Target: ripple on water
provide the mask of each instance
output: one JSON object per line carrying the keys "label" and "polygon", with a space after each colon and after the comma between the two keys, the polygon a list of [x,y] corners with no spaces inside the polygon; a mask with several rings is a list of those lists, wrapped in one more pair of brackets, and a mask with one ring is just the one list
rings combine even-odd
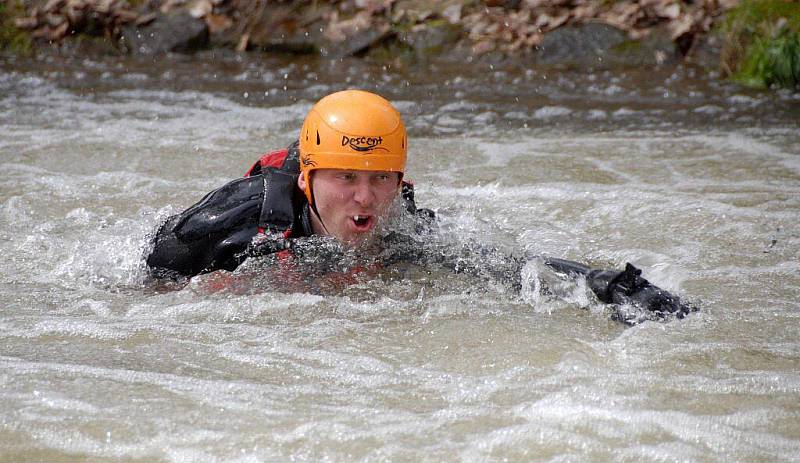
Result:
{"label": "ripple on water", "polygon": [[571,114],[573,112],[570,109],[562,106],[546,106],[536,110],[533,114],[533,118],[538,119],[549,119],[561,117]]}

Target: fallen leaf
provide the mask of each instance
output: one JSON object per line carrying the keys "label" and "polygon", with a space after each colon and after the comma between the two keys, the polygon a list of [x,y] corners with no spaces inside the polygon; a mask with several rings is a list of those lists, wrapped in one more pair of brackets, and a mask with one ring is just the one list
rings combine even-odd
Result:
{"label": "fallen leaf", "polygon": [[52,12],[58,9],[60,9],[61,5],[64,1],[65,0],[50,0],[45,4],[44,8],[44,11],[48,12]]}
{"label": "fallen leaf", "polygon": [[59,27],[62,23],[66,23],[67,21],[65,17],[61,15],[57,14],[48,13],[45,17],[47,23],[51,28],[55,28]]}
{"label": "fallen leaf", "polygon": [[555,17],[551,18],[550,23],[549,21],[548,25],[551,30],[559,27],[565,23],[566,23],[570,16],[569,13],[568,13]]}
{"label": "fallen leaf", "polygon": [[540,33],[536,33],[529,36],[525,39],[525,44],[529,47],[533,47],[537,46],[541,43],[543,39],[543,35]]}
{"label": "fallen leaf", "polygon": [[113,0],[100,0],[94,3],[94,10],[100,13],[106,13],[110,12],[112,8],[112,4]]}
{"label": "fallen leaf", "polygon": [[456,24],[460,21],[462,12],[462,6],[459,2],[458,4],[454,4],[447,7],[441,13],[442,17],[452,24]]}
{"label": "fallen leaf", "polygon": [[209,0],[195,0],[189,5],[188,9],[189,13],[193,18],[198,19],[203,17],[212,12],[213,6]]}
{"label": "fallen leaf", "polygon": [[76,8],[71,1],[65,9],[65,13],[68,19],[71,24],[76,24],[82,21],[85,15],[83,8]]}
{"label": "fallen leaf", "polygon": [[233,25],[233,21],[228,17],[224,15],[207,14],[204,19],[209,28],[209,32],[213,34],[221,32],[229,28]]}
{"label": "fallen leaf", "polygon": [[552,4],[553,3],[549,0],[525,0],[524,5],[526,7],[530,9],[534,9],[538,8],[542,6],[547,6]]}
{"label": "fallen leaf", "polygon": [[38,20],[34,17],[22,17],[20,18],[15,18],[14,23],[17,28],[22,29],[35,29],[38,24]]}
{"label": "fallen leaf", "polygon": [[571,11],[571,15],[577,20],[581,21],[595,17],[597,13],[597,9],[594,3],[587,5],[583,6],[579,6],[575,8]]}
{"label": "fallen leaf", "polygon": [[157,15],[156,13],[152,12],[140,16],[136,19],[134,23],[137,27],[140,26],[145,25],[151,22],[156,19]]}
{"label": "fallen leaf", "polygon": [[49,28],[46,26],[42,26],[36,29],[35,29],[32,35],[35,38],[45,38],[49,36],[50,32]]}
{"label": "fallen leaf", "polygon": [[125,9],[116,9],[113,16],[117,19],[119,23],[127,24],[136,21],[138,17],[138,14],[132,11]]}
{"label": "fallen leaf", "polygon": [[68,0],[66,7],[68,8],[77,9],[83,9],[87,4],[88,3],[84,0]]}
{"label": "fallen leaf", "polygon": [[676,18],[680,15],[681,11],[680,5],[674,3],[664,8],[661,8],[659,12],[660,16],[672,19]]}
{"label": "fallen leaf", "polygon": [[52,29],[48,35],[48,40],[59,40],[65,36],[69,28],[69,24],[66,20],[59,25],[59,26],[54,29]]}
{"label": "fallen leaf", "polygon": [[477,55],[480,55],[494,50],[495,46],[494,42],[490,40],[486,40],[475,43],[472,48],[472,52]]}
{"label": "fallen leaf", "polygon": [[694,23],[693,19],[689,14],[684,15],[678,19],[669,23],[668,27],[671,32],[672,41],[683,35],[691,30]]}
{"label": "fallen leaf", "polygon": [[238,52],[242,52],[246,51],[248,45],[250,34],[247,32],[243,34],[242,35],[236,47],[236,51]]}

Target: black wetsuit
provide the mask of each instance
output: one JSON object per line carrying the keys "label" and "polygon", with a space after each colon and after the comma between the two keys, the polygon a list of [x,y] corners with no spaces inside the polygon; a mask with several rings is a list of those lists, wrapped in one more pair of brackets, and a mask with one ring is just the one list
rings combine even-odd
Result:
{"label": "black wetsuit", "polygon": [[[309,217],[309,205],[303,193],[297,186],[299,171],[297,141],[289,149],[263,156],[243,178],[235,180],[209,193],[199,202],[180,214],[168,218],[155,234],[152,250],[146,259],[151,275],[158,279],[183,279],[196,275],[222,269],[232,271],[249,257],[268,254],[291,249],[296,239],[312,235]],[[681,318],[695,309],[682,303],[679,298],[652,285],[640,276],[641,272],[629,263],[623,271],[595,270],[577,262],[545,257],[542,261],[555,272],[571,277],[584,277],[594,294],[603,302],[618,305],[634,305],[643,309],[649,319],[661,319],[674,316]],[[455,271],[488,275],[517,289],[521,287],[521,270],[527,259],[507,255],[485,246],[465,246],[461,253],[477,253],[484,265],[480,268],[465,266],[463,256],[452,250],[428,246],[424,234],[406,234],[391,232],[382,241],[393,251],[385,255],[387,263],[399,261],[440,264]],[[417,224],[416,231],[435,229],[433,211],[415,208],[413,186],[403,183],[402,195],[406,211]],[[612,317],[629,324],[640,321],[641,316],[632,317],[618,311]]]}
{"label": "black wetsuit", "polygon": [[289,147],[281,168],[262,168],[258,162],[244,178],[234,180],[220,188],[209,193],[197,203],[180,214],[170,217],[159,229],[153,241],[153,248],[146,261],[152,275],[157,278],[183,278],[222,269],[232,271],[246,259],[248,246],[260,231],[280,235],[285,238],[293,238],[311,235],[305,199],[295,185],[299,171],[297,147],[296,143]]}

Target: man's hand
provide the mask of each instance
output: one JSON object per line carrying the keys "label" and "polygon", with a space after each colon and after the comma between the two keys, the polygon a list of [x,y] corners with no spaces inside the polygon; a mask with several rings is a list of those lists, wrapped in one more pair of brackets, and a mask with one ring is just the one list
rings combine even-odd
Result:
{"label": "man's hand", "polygon": [[682,302],[679,297],[653,285],[641,276],[641,271],[628,262],[624,271],[591,270],[586,276],[589,286],[602,302],[618,305],[618,309],[628,306],[633,306],[644,311],[644,313],[629,313],[619,309],[611,318],[629,324],[634,324],[644,320],[662,320],[673,316],[680,319],[698,309]]}
{"label": "man's hand", "polygon": [[279,233],[263,233],[263,232],[254,236],[251,240],[244,254],[246,257],[258,257],[270,255],[290,248],[290,243],[288,239],[284,238],[283,234]]}

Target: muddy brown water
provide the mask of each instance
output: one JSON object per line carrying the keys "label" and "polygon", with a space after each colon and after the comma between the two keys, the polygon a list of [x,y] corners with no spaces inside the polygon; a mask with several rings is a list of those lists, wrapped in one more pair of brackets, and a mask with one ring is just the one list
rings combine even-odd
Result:
{"label": "muddy brown water", "polygon": [[[49,57],[38,60],[0,59],[0,457],[0,461],[170,461],[800,461],[800,95],[785,91],[759,92],[716,81],[693,68],[583,72],[470,63],[407,66],[204,54],[154,61]],[[418,204],[438,211],[443,232],[455,240],[480,240],[508,250],[549,255],[616,267],[632,261],[653,281],[696,302],[703,310],[684,320],[625,327],[608,320],[608,313],[578,290],[555,300],[435,268],[411,269],[317,292],[256,285],[246,291],[209,291],[209,277],[198,278],[180,291],[156,291],[146,281],[141,257],[158,222],[245,171],[259,154],[292,142],[308,107],[322,95],[350,86],[375,90],[397,103],[411,131],[409,175],[416,182]]]}

